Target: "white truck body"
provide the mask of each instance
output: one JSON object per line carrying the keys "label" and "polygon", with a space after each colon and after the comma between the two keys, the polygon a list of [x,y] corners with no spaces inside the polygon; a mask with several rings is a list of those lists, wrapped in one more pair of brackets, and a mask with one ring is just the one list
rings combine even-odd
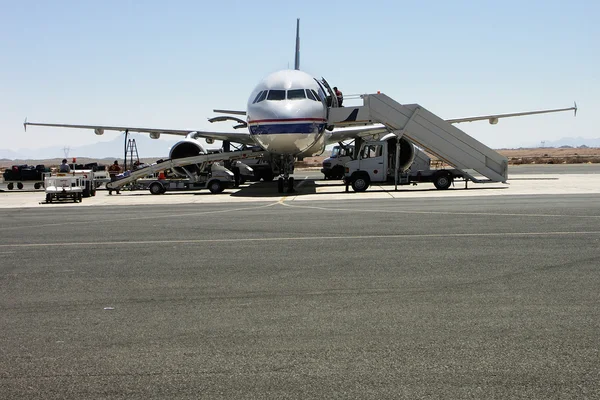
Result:
{"label": "white truck body", "polygon": [[325,179],[343,179],[345,168],[345,164],[353,159],[354,153],[354,145],[343,146],[337,145],[333,147],[330,157],[323,160],[321,172],[324,174]]}
{"label": "white truck body", "polygon": [[[390,152],[387,141],[365,141],[361,147],[357,159],[350,161],[346,163],[344,180],[347,185],[352,185],[354,191],[360,192],[366,190],[372,182],[394,182],[396,178],[396,171],[395,164],[396,160],[395,153]],[[431,161],[429,155],[415,146],[415,157],[409,168],[404,171],[398,171],[398,179],[397,184],[401,185],[416,184],[420,182],[431,182],[439,189],[448,189],[456,178],[466,178],[462,171],[455,169],[430,169]]]}
{"label": "white truck body", "polygon": [[82,176],[65,174],[58,174],[60,175],[46,177],[44,183],[47,203],[51,203],[55,200],[67,199],[71,199],[76,202],[81,202],[83,197],[83,193],[86,186],[86,180],[88,183],[92,181]]}

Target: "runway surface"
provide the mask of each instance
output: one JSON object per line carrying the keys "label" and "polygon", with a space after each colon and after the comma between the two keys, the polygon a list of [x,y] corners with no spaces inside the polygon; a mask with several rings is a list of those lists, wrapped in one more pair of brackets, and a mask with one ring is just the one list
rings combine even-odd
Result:
{"label": "runway surface", "polygon": [[127,195],[109,205],[63,207],[59,205],[0,209],[1,224],[0,313],[2,317],[0,389],[3,398],[79,399],[84,398],[295,398],[413,399],[418,398],[600,398],[600,360],[597,340],[600,329],[600,204],[597,193],[572,194],[559,194],[398,198],[295,200],[291,197],[199,204],[126,205]]}

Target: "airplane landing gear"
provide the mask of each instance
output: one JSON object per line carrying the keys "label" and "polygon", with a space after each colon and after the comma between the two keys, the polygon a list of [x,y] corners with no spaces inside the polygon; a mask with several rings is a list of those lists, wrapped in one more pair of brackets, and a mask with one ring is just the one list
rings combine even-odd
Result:
{"label": "airplane landing gear", "polygon": [[286,181],[287,183],[287,193],[291,193],[295,192],[294,185],[294,178],[292,177],[285,178],[281,176],[278,180],[278,193],[282,193],[284,192],[284,188],[286,185]]}
{"label": "airplane landing gear", "polygon": [[287,186],[287,192],[292,193],[295,191],[294,186],[294,178],[289,176],[293,172],[294,166],[294,158],[290,156],[281,156],[280,163],[280,171],[282,171],[282,175],[278,178],[278,193],[284,193],[284,187]]}

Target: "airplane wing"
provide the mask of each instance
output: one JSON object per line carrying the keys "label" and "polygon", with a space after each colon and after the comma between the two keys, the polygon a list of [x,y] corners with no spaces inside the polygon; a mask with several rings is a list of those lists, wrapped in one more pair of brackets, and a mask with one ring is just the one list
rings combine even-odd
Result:
{"label": "airplane wing", "polygon": [[451,119],[445,121],[452,124],[456,123],[471,122],[484,120],[488,120],[492,124],[497,124],[499,119],[502,118],[522,116],[539,114],[552,113],[573,110],[576,116],[577,111],[577,107],[576,102],[573,107],[565,108],[534,111],[514,113],[502,114],[489,115],[485,116],[467,117],[463,118]]}
{"label": "airplane wing", "polygon": [[[378,136],[390,132],[387,128],[380,124],[369,125],[366,121],[355,121],[353,120],[348,123],[348,121],[341,121],[346,125],[368,125],[367,127],[350,129],[343,128],[335,129],[328,139],[328,144],[353,139],[357,137]],[[576,102],[573,107],[557,109],[553,109],[533,111],[513,113],[470,117],[451,119],[447,119],[446,122],[453,124],[457,123],[487,120],[492,124],[497,124],[500,118],[504,118],[539,114],[552,113],[573,110],[576,116],[577,110]]]}
{"label": "airplane wing", "polygon": [[327,140],[327,144],[335,143],[353,139],[357,137],[366,137],[370,136],[377,137],[383,134],[389,133],[389,129],[383,125],[379,124],[375,124],[367,127],[359,128],[346,128],[335,129],[330,135]]}
{"label": "airplane wing", "polygon": [[54,124],[29,122],[25,121],[24,124],[25,129],[29,126],[35,126],[58,127],[66,128],[87,129],[93,130],[97,135],[101,135],[106,131],[149,133],[151,138],[158,139],[161,134],[166,134],[184,136],[192,135],[194,137],[199,137],[217,140],[226,140],[242,144],[254,145],[255,143],[248,133],[236,132],[215,132],[192,130],[183,130],[165,129],[113,126],[91,125]]}

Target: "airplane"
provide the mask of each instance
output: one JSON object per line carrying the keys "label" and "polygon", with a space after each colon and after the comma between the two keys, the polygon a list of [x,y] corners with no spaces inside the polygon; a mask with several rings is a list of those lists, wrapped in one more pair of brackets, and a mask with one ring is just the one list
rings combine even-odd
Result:
{"label": "airplane", "polygon": [[[207,152],[196,138],[204,138],[210,144],[217,140],[239,143],[243,145],[259,146],[270,155],[281,174],[278,180],[278,192],[282,193],[286,185],[289,193],[294,191],[294,180],[292,176],[295,159],[321,154],[327,145],[362,137],[390,133],[386,126],[375,124],[359,128],[337,129],[328,123],[328,107],[338,107],[336,95],[325,79],[319,80],[300,70],[300,20],[297,18],[295,60],[294,69],[286,69],[272,73],[262,80],[251,93],[248,100],[246,111],[224,110],[213,110],[219,113],[233,114],[226,116],[216,117],[208,120],[212,122],[232,120],[240,123],[233,128],[247,128],[249,132],[216,132],[193,130],[182,130],[99,125],[83,125],[25,122],[23,126],[38,126],[85,129],[92,129],[98,136],[108,131],[148,133],[151,138],[158,139],[161,134],[181,135],[187,138],[171,147],[169,158],[190,157]],[[451,124],[484,120],[495,124],[502,118],[567,111],[571,110],[578,111],[575,103],[574,107],[451,119],[445,120]],[[414,144],[402,137],[402,145],[414,149]],[[246,116],[245,121],[231,115]],[[408,167],[411,162],[402,162]]]}

